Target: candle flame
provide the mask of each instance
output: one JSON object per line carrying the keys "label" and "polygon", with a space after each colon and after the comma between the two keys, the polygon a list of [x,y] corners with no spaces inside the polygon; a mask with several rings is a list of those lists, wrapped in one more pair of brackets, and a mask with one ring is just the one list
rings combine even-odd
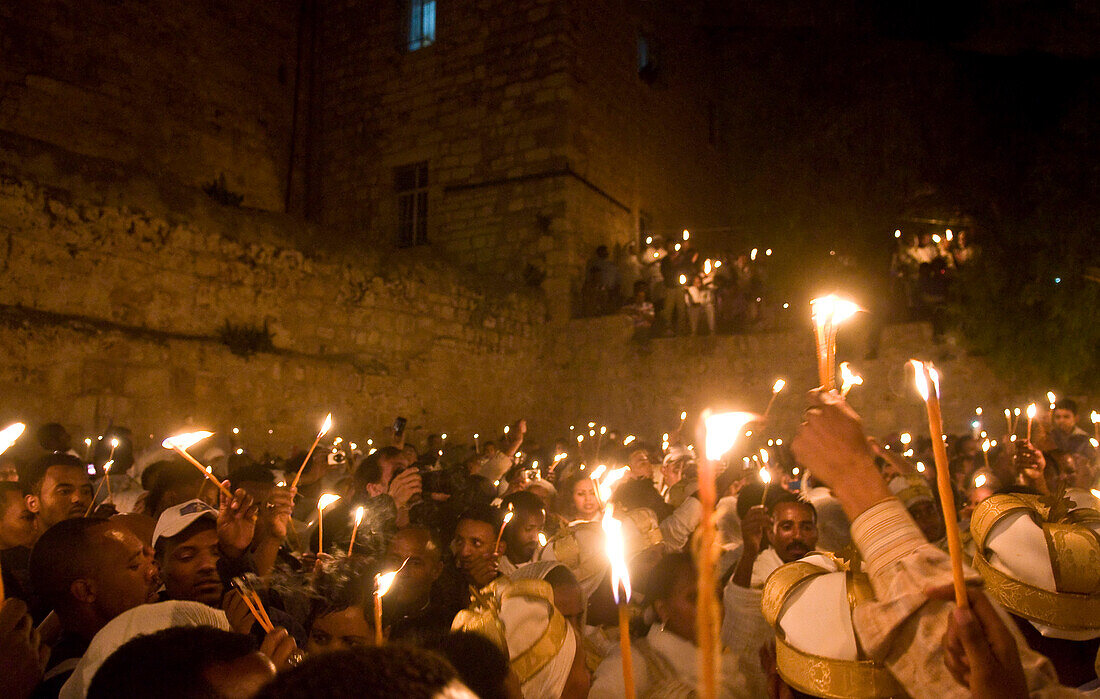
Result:
{"label": "candle flame", "polygon": [[394,570],[384,574],[377,574],[375,580],[377,593],[380,597],[385,595],[391,587],[399,571]]}
{"label": "candle flame", "polygon": [[320,429],[318,436],[321,437],[328,433],[332,426],[332,415],[330,412],[326,417]]}
{"label": "candle flame", "polygon": [[986,484],[987,478],[985,474],[977,474],[974,479],[974,488],[980,488]]}
{"label": "candle flame", "polygon": [[185,450],[197,443],[212,436],[214,432],[204,431],[195,431],[197,432],[183,433],[169,437],[162,441],[162,447],[169,449],[178,449]]}
{"label": "candle flame", "polygon": [[772,389],[773,394],[777,394],[783,390],[786,384],[785,380],[779,377],[774,383]]}
{"label": "candle flame", "polygon": [[983,415],[983,410],[981,406],[978,406],[975,410],[975,414],[979,416]]}
{"label": "candle flame", "polygon": [[105,474],[109,472],[110,468],[112,467],[114,463],[113,459],[109,459],[108,461],[103,464],[103,470]]}
{"label": "candle flame", "polygon": [[606,433],[607,429],[606,430],[606,426],[601,426],[599,431],[601,435],[607,434]]}
{"label": "candle flame", "polygon": [[687,281],[687,279],[686,275],[682,274],[680,275],[679,276],[679,281],[680,285],[685,285]]}
{"label": "candle flame", "polygon": [[540,547],[545,547],[547,543],[547,536],[542,532],[538,532],[538,540]]}
{"label": "candle flame", "polygon": [[859,385],[863,385],[863,380],[861,376],[853,371],[848,362],[841,362],[840,367],[842,382],[842,388],[841,392],[844,396],[854,386]]}
{"label": "candle flame", "polygon": [[865,310],[851,301],[831,294],[810,300],[812,316],[816,324],[821,325],[831,323],[835,326],[847,320],[856,313]]}
{"label": "candle flame", "polygon": [[771,483],[772,478],[770,472],[766,467],[762,467],[759,471],[759,475],[761,482],[766,485]]}
{"label": "candle flame", "polygon": [[742,435],[745,425],[756,419],[756,415],[746,412],[730,412],[708,415],[704,418],[705,434],[705,455],[708,460],[717,460],[731,449]]}
{"label": "candle flame", "polygon": [[1053,408],[1054,404],[1057,402],[1055,393],[1052,391],[1048,391],[1046,395],[1047,395],[1048,401]]}
{"label": "candle flame", "polygon": [[17,422],[0,431],[0,453],[4,452],[14,444],[23,433],[27,425],[21,422]]}
{"label": "candle flame", "polygon": [[916,470],[920,473],[924,473],[926,469],[924,464],[922,463],[924,462],[917,462],[916,466]]}
{"label": "candle flame", "polygon": [[321,495],[317,504],[318,509],[322,511],[332,504],[342,498],[338,494],[326,493]]}
{"label": "candle flame", "polygon": [[915,371],[915,385],[922,398],[927,402],[930,396],[929,389],[930,382],[934,388],[936,397],[939,398],[939,390],[938,375],[931,362],[925,363],[918,360],[909,360]]}
{"label": "candle flame", "polygon": [[626,446],[632,443],[637,438],[633,435],[628,435],[624,440],[623,444]]}
{"label": "candle flame", "polygon": [[364,515],[365,509],[362,505],[356,508],[355,517],[355,527],[360,525]]}
{"label": "candle flame", "polygon": [[1018,407],[1013,409],[1013,415],[1017,417],[1019,417],[1021,413],[1020,407],[1019,409]]}
{"label": "candle flame", "polygon": [[900,440],[903,445],[907,445],[911,443],[912,439],[911,434],[906,432],[900,435]]}
{"label": "candle flame", "polygon": [[116,449],[119,445],[119,440],[116,436],[116,438],[112,438],[110,442],[112,449]]}
{"label": "candle flame", "polygon": [[759,452],[762,463],[766,466],[769,462],[769,452],[765,449],[760,449]]}
{"label": "candle flame", "polygon": [[594,480],[598,480],[605,473],[606,469],[605,465],[601,464],[591,473],[590,478]]}
{"label": "candle flame", "polygon": [[1034,419],[1037,412],[1037,407],[1035,403],[1028,404],[1026,416],[1030,420]]}
{"label": "candle flame", "polygon": [[1092,411],[1091,414],[1091,422],[1094,424],[1100,423],[1100,412]]}
{"label": "candle flame", "polygon": [[629,602],[631,595],[631,587],[628,569],[625,558],[625,545],[622,530],[622,523],[613,517],[613,506],[609,505],[602,519],[602,526],[605,536],[605,547],[611,570],[611,584],[615,603],[619,604],[619,591],[620,583],[625,593],[625,601]]}
{"label": "candle flame", "polygon": [[990,440],[987,439],[983,441],[982,446],[982,451],[987,453],[990,449],[991,443],[990,445]]}
{"label": "candle flame", "polygon": [[680,414],[680,418],[681,422],[685,421],[687,416],[687,412],[683,410]]}
{"label": "candle flame", "polygon": [[601,500],[608,501],[613,493],[613,488],[616,483],[624,477],[629,470],[629,467],[624,466],[608,472],[597,485],[600,491]]}

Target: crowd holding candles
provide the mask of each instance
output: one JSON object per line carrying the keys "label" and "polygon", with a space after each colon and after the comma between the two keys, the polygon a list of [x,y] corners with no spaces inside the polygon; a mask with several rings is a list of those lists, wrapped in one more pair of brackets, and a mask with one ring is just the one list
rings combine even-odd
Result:
{"label": "crowd holding candles", "polygon": [[1079,405],[1048,391],[1045,412],[1035,403],[1004,408],[1005,431],[997,435],[982,406],[962,432],[947,435],[939,400],[962,390],[927,361],[911,360],[917,398],[925,402],[928,431],[870,439],[845,397],[864,381],[849,363],[836,364],[836,331],[859,307],[832,294],[811,302],[819,387],[807,386],[809,406],[795,435],[778,435],[768,417],[787,380],[775,378],[770,395],[729,397],[761,412],[669,409],[669,430],[651,438],[593,420],[578,421],[558,438],[541,442],[529,435],[526,419],[504,426],[497,440],[433,433],[414,446],[400,417],[384,438],[344,439],[358,430],[329,413],[316,432],[303,424],[308,449],[282,459],[252,455],[239,428],[232,428],[227,455],[214,432],[201,430],[166,436],[159,447],[136,453],[129,431],[114,426],[78,454],[60,425],[42,426],[31,445],[20,422],[0,431],[0,455],[17,460],[18,481],[3,484],[0,517],[0,687],[10,696],[291,696],[313,682],[319,695],[344,696],[332,677],[368,696],[596,697],[921,696],[1009,695],[1071,696],[1097,679],[1094,663],[1100,641],[1100,482],[1100,413],[1091,411],[1092,436],[1079,426]]}

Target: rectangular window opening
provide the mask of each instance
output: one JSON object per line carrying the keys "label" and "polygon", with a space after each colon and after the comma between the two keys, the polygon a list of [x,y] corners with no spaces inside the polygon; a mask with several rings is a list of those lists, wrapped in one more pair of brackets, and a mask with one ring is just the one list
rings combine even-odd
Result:
{"label": "rectangular window opening", "polygon": [[428,201],[428,163],[425,161],[395,168],[394,172],[395,190],[397,197],[398,226],[397,231],[397,245],[402,248],[428,244],[427,225]]}
{"label": "rectangular window opening", "polygon": [[409,51],[415,51],[433,44],[436,37],[436,0],[410,0],[409,7],[409,20],[408,47]]}

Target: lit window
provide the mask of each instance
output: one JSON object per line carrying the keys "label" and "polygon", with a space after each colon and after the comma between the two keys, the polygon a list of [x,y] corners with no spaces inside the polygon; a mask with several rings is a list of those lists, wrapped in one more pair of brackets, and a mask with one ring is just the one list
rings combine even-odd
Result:
{"label": "lit window", "polygon": [[398,219],[397,242],[399,248],[427,244],[428,166],[427,161],[395,168],[395,189],[397,196]]}
{"label": "lit window", "polygon": [[433,44],[436,37],[436,0],[410,0],[408,47],[411,52]]}

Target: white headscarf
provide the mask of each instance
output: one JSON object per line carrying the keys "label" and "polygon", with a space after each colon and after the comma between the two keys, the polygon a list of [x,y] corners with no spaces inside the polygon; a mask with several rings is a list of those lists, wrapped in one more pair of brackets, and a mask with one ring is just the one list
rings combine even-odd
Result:
{"label": "white headscarf", "polygon": [[189,601],[167,601],[158,603],[141,605],[122,613],[103,627],[93,638],[88,648],[59,694],[59,699],[83,699],[87,694],[91,681],[105,660],[120,647],[135,637],[154,633],[167,628],[186,626],[209,626],[229,632],[230,625],[224,612],[201,603]]}

